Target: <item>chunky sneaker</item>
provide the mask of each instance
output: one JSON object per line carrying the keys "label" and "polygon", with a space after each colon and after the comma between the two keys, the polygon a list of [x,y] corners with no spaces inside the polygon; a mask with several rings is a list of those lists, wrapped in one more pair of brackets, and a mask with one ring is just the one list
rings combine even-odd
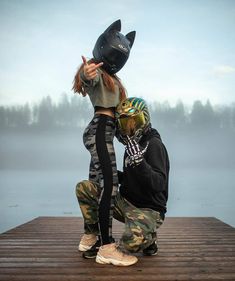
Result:
{"label": "chunky sneaker", "polygon": [[100,247],[96,257],[96,262],[102,264],[111,264],[119,266],[129,266],[134,264],[138,261],[137,257],[130,255],[128,255],[124,253],[118,249],[116,244],[114,243],[110,243],[112,244],[107,244]]}
{"label": "chunky sneaker", "polygon": [[[95,245],[94,245],[88,250],[84,252],[83,253],[83,258],[88,259],[96,258],[97,252],[98,252],[101,245],[101,242],[100,238],[96,241]],[[115,242],[114,238],[110,238],[110,243],[115,243]]]}
{"label": "chunky sneaker", "polygon": [[92,248],[93,244],[94,246],[97,240],[97,238],[95,234],[83,234],[83,235],[80,241],[78,248],[78,250],[84,252]]}
{"label": "chunky sneaker", "polygon": [[158,250],[157,243],[155,240],[154,243],[153,242],[150,246],[143,250],[143,254],[146,256],[152,256],[157,255]]}
{"label": "chunky sneaker", "polygon": [[83,253],[83,258],[88,259],[96,258],[97,252],[98,252],[101,245],[101,244],[100,240],[97,240],[95,244],[88,250],[84,252]]}

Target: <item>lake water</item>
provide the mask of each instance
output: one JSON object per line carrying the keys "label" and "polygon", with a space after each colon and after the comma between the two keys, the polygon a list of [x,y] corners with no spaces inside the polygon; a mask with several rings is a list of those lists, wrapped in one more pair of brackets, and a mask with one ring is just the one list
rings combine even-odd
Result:
{"label": "lake water", "polygon": [[[0,232],[3,232],[18,225],[26,222],[39,216],[82,216],[75,195],[75,187],[77,182],[87,178],[87,159],[80,159],[84,161],[84,168],[77,170],[68,170],[64,169],[56,170],[44,169],[30,170],[0,170]],[[170,176],[170,190],[167,216],[204,216],[215,217],[235,227],[235,208],[234,201],[235,197],[234,178],[234,169],[206,169],[192,168],[174,169],[172,168]]]}
{"label": "lake water", "polygon": [[[39,216],[82,216],[75,195],[75,187],[77,182],[88,178],[89,155],[82,142],[82,129],[79,130],[43,131],[38,130],[25,132],[12,130],[12,131],[0,133],[0,233]],[[168,209],[167,216],[213,216],[235,227],[235,148],[234,144],[235,134],[223,134],[219,132],[199,134],[169,132],[162,135],[169,153],[171,164]],[[120,143],[115,142],[118,168],[122,170],[122,160],[124,148]]]}

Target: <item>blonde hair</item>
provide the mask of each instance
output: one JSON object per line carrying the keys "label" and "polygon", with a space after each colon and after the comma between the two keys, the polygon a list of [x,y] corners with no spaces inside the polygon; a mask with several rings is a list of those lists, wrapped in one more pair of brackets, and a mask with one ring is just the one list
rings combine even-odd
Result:
{"label": "blonde hair", "polygon": [[[109,75],[106,71],[102,69],[102,77],[104,84],[109,91],[114,92],[115,92],[115,84],[114,79],[117,83],[119,88],[120,96],[120,101],[124,100],[126,97],[125,89],[117,75],[115,73],[113,76]],[[82,64],[79,68],[74,78],[72,90],[74,91],[74,93],[82,94],[82,96],[86,96],[87,94],[87,92],[84,86],[80,77],[80,74],[84,67],[84,64]],[[94,59],[92,59],[88,61],[88,64],[93,63],[94,63]]]}

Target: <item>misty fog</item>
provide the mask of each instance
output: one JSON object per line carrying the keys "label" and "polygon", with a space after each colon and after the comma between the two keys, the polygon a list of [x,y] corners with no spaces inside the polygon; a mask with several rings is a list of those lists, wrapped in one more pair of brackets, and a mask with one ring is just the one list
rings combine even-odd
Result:
{"label": "misty fog", "polygon": [[[0,209],[1,213],[0,224],[0,233],[38,216],[81,216],[75,195],[75,189],[76,183],[88,177],[88,170],[90,157],[82,142],[83,129],[92,117],[93,112],[86,99],[64,95],[59,104],[54,104],[50,97],[44,98],[40,103],[33,106],[25,105],[12,107],[0,106]],[[168,209],[167,216],[214,216],[235,227],[234,208],[235,186],[234,182],[235,172],[235,105],[225,106],[212,106],[209,101],[205,105],[196,100],[190,110],[181,102],[172,108],[168,103],[154,103],[149,105],[151,116],[152,126],[158,130],[168,151],[171,165],[170,176]],[[115,144],[118,167],[121,171],[124,146],[115,140]]]}

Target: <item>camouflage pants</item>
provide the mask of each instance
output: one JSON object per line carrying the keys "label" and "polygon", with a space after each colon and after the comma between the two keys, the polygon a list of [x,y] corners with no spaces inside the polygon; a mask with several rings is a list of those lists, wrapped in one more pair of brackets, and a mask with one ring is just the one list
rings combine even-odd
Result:
{"label": "camouflage pants", "polygon": [[115,119],[109,116],[101,114],[95,114],[95,115],[85,130],[83,136],[84,145],[90,153],[91,159],[89,173],[89,180],[96,183],[100,188],[100,192],[98,197],[99,203],[98,218],[99,216],[99,226],[101,239],[103,244],[108,244],[112,238],[112,225],[114,201],[114,198],[117,192],[118,186],[118,177],[117,172],[116,159],[114,150],[113,141],[116,129],[115,124]]}
{"label": "camouflage pants", "polygon": [[[119,192],[115,197],[114,204],[113,214],[115,219],[125,224],[124,232],[121,238],[122,243],[126,249],[132,252],[137,252],[146,248],[153,243],[157,239],[156,230],[160,227],[163,222],[159,212],[150,209],[144,208],[137,208],[121,196]],[[76,189],[76,194],[84,220],[85,232],[87,234],[93,233],[97,235],[99,234],[98,209],[98,199],[100,191],[98,186],[93,182],[85,180],[77,184]]]}

